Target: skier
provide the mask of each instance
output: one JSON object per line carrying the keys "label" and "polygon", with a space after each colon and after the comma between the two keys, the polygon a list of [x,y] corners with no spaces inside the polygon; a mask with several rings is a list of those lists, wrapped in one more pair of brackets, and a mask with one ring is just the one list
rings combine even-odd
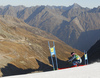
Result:
{"label": "skier", "polygon": [[72,58],[67,62],[69,62],[73,61],[73,65],[76,66],[78,65],[76,64],[81,64],[82,62],[82,61],[81,57],[73,52],[71,54]]}

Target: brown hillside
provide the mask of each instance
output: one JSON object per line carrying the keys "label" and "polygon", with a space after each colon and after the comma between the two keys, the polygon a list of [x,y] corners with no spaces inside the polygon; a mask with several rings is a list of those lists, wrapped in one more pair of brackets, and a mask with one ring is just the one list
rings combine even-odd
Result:
{"label": "brown hillside", "polygon": [[[68,60],[68,57],[70,57],[70,52],[74,51],[78,54],[82,56],[83,53],[78,50],[74,49],[71,47],[67,45],[54,36],[50,34],[48,34],[45,32],[37,28],[33,27],[32,27],[28,25],[24,22],[16,18],[8,16],[0,16],[0,66],[3,77],[4,75],[3,71],[2,73],[2,68],[8,68],[4,66],[9,66],[8,63],[13,65],[17,67],[18,68],[23,69],[25,70],[30,68],[31,69],[36,69],[40,68],[42,72],[43,69],[48,69],[47,67],[43,67],[43,64],[41,68],[40,67],[39,62],[52,67],[48,58],[50,57],[50,54],[48,46],[48,42],[49,40],[52,45],[52,41],[54,41],[56,46],[57,57],[59,60],[63,60],[64,61]],[[11,72],[10,69],[6,69],[5,71],[7,71]],[[14,71],[16,71],[15,69]],[[40,71],[39,69],[38,71]]]}

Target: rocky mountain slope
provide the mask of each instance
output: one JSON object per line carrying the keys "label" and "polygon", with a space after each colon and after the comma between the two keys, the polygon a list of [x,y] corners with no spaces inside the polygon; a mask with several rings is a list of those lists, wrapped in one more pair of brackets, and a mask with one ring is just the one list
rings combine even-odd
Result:
{"label": "rocky mountain slope", "polygon": [[70,52],[74,51],[78,54],[82,56],[84,54],[78,50],[74,49],[71,47],[67,45],[56,37],[51,34],[34,27],[30,26],[24,22],[24,21],[14,17],[5,15],[1,15],[0,18],[0,69],[0,76],[4,76],[20,74],[30,73],[36,71],[44,71],[51,70],[52,68],[52,66],[50,62],[50,54],[48,46],[48,42],[49,40],[52,47],[52,41],[54,41],[56,46],[57,57],[59,60],[60,61],[67,61],[70,56]]}
{"label": "rocky mountain slope", "polygon": [[[84,37],[82,35],[84,32],[87,36],[89,34],[86,32],[91,32],[92,30],[95,31],[100,29],[100,7],[95,8],[91,9],[82,7],[76,3],[72,5],[68,7],[60,6],[36,6],[30,7],[18,6],[14,7],[16,6],[9,6],[1,7],[0,10],[0,14],[3,15],[9,15],[19,18],[23,20],[28,24],[35,27],[39,28],[46,31],[47,32],[51,33],[69,45],[82,51],[84,50],[88,50],[96,41],[97,39],[98,38],[94,37],[95,39],[90,41],[93,41],[89,43],[86,43],[87,47],[86,47],[83,45],[82,45],[85,41],[84,42]],[[86,39],[89,41],[89,38]],[[82,39],[83,39],[83,41],[79,40]],[[98,37],[99,39],[100,37],[100,36]],[[19,9],[17,8],[20,7]],[[86,35],[85,38],[87,37]],[[98,34],[97,32],[96,34]],[[91,33],[90,35],[92,35]]]}
{"label": "rocky mountain slope", "polygon": [[98,40],[88,51],[88,56],[90,64],[91,63],[96,61],[100,62],[100,40]]}

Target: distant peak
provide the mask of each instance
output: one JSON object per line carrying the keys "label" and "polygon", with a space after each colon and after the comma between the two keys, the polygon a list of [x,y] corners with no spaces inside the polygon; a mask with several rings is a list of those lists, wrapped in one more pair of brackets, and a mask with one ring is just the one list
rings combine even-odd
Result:
{"label": "distant peak", "polygon": [[6,5],[6,7],[10,7],[12,5],[8,4],[10,5]]}
{"label": "distant peak", "polygon": [[75,5],[79,5],[76,3],[72,4]]}
{"label": "distant peak", "polygon": [[11,7],[11,5],[6,5],[5,8],[7,8]]}
{"label": "distant peak", "polygon": [[100,9],[100,6],[97,7]]}
{"label": "distant peak", "polygon": [[79,4],[75,3],[72,5],[72,8],[77,8],[81,7]]}

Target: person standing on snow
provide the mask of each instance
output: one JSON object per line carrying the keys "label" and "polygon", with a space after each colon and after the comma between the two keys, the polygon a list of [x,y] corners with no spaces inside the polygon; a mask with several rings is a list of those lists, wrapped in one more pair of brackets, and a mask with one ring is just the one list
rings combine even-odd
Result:
{"label": "person standing on snow", "polygon": [[81,64],[82,62],[82,61],[81,57],[73,52],[71,54],[72,58],[68,61],[70,62],[73,61],[73,65]]}

